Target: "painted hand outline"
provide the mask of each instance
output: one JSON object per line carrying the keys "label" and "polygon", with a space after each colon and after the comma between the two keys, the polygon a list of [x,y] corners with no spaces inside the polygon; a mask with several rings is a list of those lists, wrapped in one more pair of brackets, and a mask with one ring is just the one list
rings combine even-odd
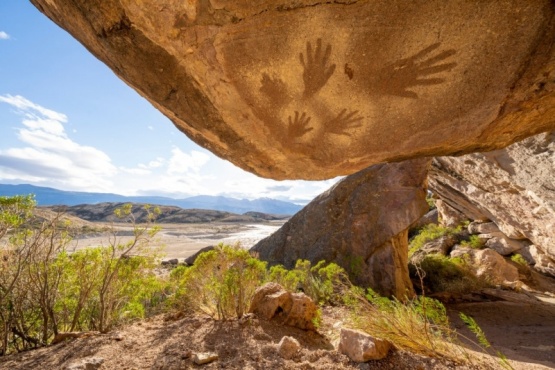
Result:
{"label": "painted hand outline", "polygon": [[331,133],[339,135],[350,136],[352,135],[345,131],[353,128],[361,127],[361,122],[364,118],[358,115],[359,111],[353,111],[346,114],[347,110],[343,109],[336,117],[330,120],[325,123],[325,127],[328,133]]}
{"label": "painted hand outline", "polygon": [[295,110],[295,116],[292,120],[291,116],[288,117],[288,135],[290,139],[298,138],[302,136],[313,129],[312,127],[307,127],[312,117],[307,116],[304,111],[299,117],[299,112]]}
{"label": "painted hand outline", "polygon": [[378,73],[377,85],[371,88],[377,92],[382,94],[392,95],[414,99],[418,98],[417,93],[409,89],[419,85],[436,85],[445,82],[445,78],[433,77],[441,72],[449,71],[458,64],[454,62],[442,63],[457,52],[452,49],[441,52],[433,57],[431,53],[440,47],[441,43],[435,43],[408,58],[405,58],[385,66]]}
{"label": "painted hand outline", "polygon": [[277,78],[271,78],[267,73],[263,73],[262,77],[261,82],[260,92],[264,94],[277,106],[282,106],[286,104],[290,99],[288,95],[287,86],[281,79]]}
{"label": "painted hand outline", "polygon": [[329,43],[323,53],[322,48],[322,42],[321,38],[318,38],[316,44],[316,48],[313,54],[312,50],[312,46],[310,42],[307,42],[306,53],[306,63],[303,53],[299,54],[300,61],[304,68],[303,77],[305,89],[302,97],[309,98],[315,94],[325,85],[335,70],[336,66],[335,64],[328,66],[329,58],[331,54],[331,46]]}

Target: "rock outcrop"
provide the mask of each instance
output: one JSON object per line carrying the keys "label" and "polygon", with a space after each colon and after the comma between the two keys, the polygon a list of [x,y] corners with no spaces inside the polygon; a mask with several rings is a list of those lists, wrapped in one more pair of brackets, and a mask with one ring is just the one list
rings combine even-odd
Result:
{"label": "rock outcrop", "polygon": [[224,0],[30,0],[36,7],[77,39],[127,83],[147,99],[195,142],[248,171],[276,179],[322,179],[354,173],[376,163],[425,156],[449,155],[501,148],[519,139],[555,128],[555,85],[554,8],[551,0],[466,1],[340,0],[332,1],[290,0],[231,1]]}
{"label": "rock outcrop", "polygon": [[467,155],[459,157],[442,157],[434,159],[430,173],[429,182],[430,190],[451,208],[473,220],[490,220],[495,224],[479,223],[469,225],[469,232],[479,233],[489,247],[504,255],[517,252],[532,260],[538,270],[555,275],[555,131],[534,136],[512,145],[502,150]]}
{"label": "rock outcrop", "polygon": [[308,259],[314,264],[322,260],[336,263],[345,268],[354,282],[371,287],[382,295],[402,297],[413,290],[408,274],[408,228],[429,210],[426,201],[426,178],[429,161],[425,158],[397,163],[375,165],[356,174],[348,176],[326,192],[316,198],[280,228],[277,232],[256,244],[251,250],[257,253],[260,258],[274,264],[282,264],[289,268],[293,268],[297,259]]}

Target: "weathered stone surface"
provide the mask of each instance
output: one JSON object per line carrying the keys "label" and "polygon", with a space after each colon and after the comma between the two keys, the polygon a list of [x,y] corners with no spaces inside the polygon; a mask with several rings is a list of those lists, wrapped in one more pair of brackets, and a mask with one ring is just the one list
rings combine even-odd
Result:
{"label": "weathered stone surface", "polygon": [[291,293],[287,291],[279,284],[270,282],[257,289],[253,297],[249,310],[251,312],[266,320],[270,320],[277,314],[281,312],[289,312],[292,306]]}
{"label": "weathered stone surface", "polygon": [[287,291],[280,285],[276,283],[267,283],[255,291],[249,310],[249,312],[254,313],[260,317],[267,320],[278,318],[282,324],[308,330],[315,330],[314,320],[317,316],[318,306],[308,296],[303,293],[292,293]]}
{"label": "weathered stone surface", "polygon": [[366,362],[372,360],[379,360],[386,357],[392,345],[387,341],[370,336],[370,335],[360,331],[346,328],[341,328],[338,351],[348,356],[352,361],[359,362]]}
{"label": "weathered stone surface", "polygon": [[452,207],[446,202],[441,199],[436,200],[436,205],[438,212],[438,220],[441,225],[447,227],[455,227],[462,223],[462,222],[467,220],[469,218],[465,214],[457,210]]}
{"label": "weathered stone surface", "polygon": [[539,247],[535,245],[531,245],[528,249],[528,254],[532,257],[535,269],[541,272],[555,277],[555,258],[548,255]]}
{"label": "weathered stone surface", "polygon": [[471,234],[487,234],[500,232],[499,227],[493,222],[485,222],[473,221],[475,222],[471,222],[468,226],[468,232]]}
{"label": "weathered stone surface", "polygon": [[515,239],[529,240],[540,249],[538,255],[545,254],[550,258],[555,258],[555,175],[555,131],[534,136],[512,145],[502,150],[484,153],[479,153],[458,157],[443,157],[434,159],[429,178],[429,188],[443,201],[472,219],[487,219],[493,221],[508,238]]}
{"label": "weathered stone surface", "polygon": [[504,147],[517,139],[555,128],[555,56],[553,23],[554,9],[550,0],[465,1],[344,0],[332,1],[300,0],[261,0],[256,2],[223,0],[31,0],[35,6],[76,38],[120,77],[174,122],[177,127],[197,143],[248,171],[276,179],[294,178],[319,179],[354,173],[376,163],[422,156],[444,155]]}
{"label": "weathered stone surface", "polygon": [[417,230],[427,225],[432,224],[437,224],[438,222],[438,212],[437,208],[434,208],[427,213],[414,223],[410,226],[411,232],[414,230]]}
{"label": "weathered stone surface", "polygon": [[484,277],[492,283],[506,285],[516,282],[519,278],[518,269],[514,266],[510,264],[497,252],[491,249],[484,249],[473,252],[472,255],[475,266],[472,266],[478,277]]}
{"label": "weathered stone surface", "polygon": [[206,364],[217,360],[219,358],[218,354],[212,352],[209,352],[205,353],[197,353],[193,354],[192,359],[192,360],[195,364],[200,365]]}
{"label": "weathered stone surface", "polygon": [[278,352],[280,356],[286,359],[292,359],[299,351],[301,347],[297,339],[289,336],[284,336],[278,344]]}
{"label": "weathered stone surface", "polygon": [[322,260],[332,261],[345,268],[356,283],[371,287],[381,294],[403,298],[408,292],[412,292],[412,286],[408,274],[408,227],[427,212],[425,179],[429,162],[425,159],[397,163],[376,165],[344,179],[326,192],[319,196],[282,226],[277,232],[256,244],[252,249],[262,259],[274,264],[282,264],[289,268],[293,268],[297,259],[308,259],[314,264]]}
{"label": "weathered stone surface", "polygon": [[507,256],[528,246],[530,243],[526,241],[513,239],[506,237],[502,232],[495,232],[497,233],[485,234],[478,234],[483,239],[488,239],[485,243],[486,247],[494,250],[503,256]]}

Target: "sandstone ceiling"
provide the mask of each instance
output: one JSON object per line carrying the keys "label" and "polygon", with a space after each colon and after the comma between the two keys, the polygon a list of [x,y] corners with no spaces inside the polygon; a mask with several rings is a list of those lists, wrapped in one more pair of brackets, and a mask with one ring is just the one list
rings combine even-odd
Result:
{"label": "sandstone ceiling", "polygon": [[408,1],[400,0],[348,1],[278,0],[31,0],[36,7],[77,39],[127,83],[167,116],[183,132],[197,143],[248,171],[274,179],[322,179],[353,173],[376,163],[425,156],[449,155],[501,148],[519,139],[555,128],[555,88],[554,3],[548,0],[469,1],[465,0]]}

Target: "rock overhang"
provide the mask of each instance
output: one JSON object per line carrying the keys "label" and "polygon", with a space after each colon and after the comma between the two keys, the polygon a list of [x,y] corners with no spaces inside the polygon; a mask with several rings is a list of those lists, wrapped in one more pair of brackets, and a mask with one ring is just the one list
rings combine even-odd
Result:
{"label": "rock overhang", "polygon": [[197,143],[246,170],[268,178],[317,180],[354,173],[375,163],[425,156],[457,154],[503,147],[518,139],[555,128],[555,55],[553,23],[554,15],[553,2],[546,0],[492,2],[444,1],[340,1],[278,0],[266,1],[196,0],[31,0],[37,7],[76,38],[126,82],[169,118],[183,132]]}

